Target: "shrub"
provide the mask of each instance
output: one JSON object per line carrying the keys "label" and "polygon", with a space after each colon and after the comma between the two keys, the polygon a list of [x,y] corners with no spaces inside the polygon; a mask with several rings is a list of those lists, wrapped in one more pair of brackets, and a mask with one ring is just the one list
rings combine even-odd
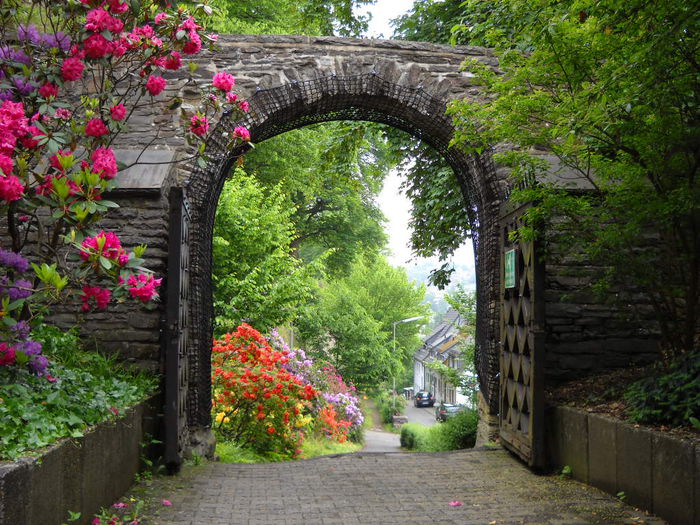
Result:
{"label": "shrub", "polygon": [[406,399],[402,396],[395,396],[395,400],[391,393],[386,391],[379,394],[375,399],[375,403],[381,417],[383,423],[391,423],[394,415],[404,413],[407,403]]}
{"label": "shrub", "polygon": [[261,334],[247,324],[242,324],[235,332],[226,334],[222,340],[215,340],[212,351],[213,414],[218,432],[225,438],[241,444],[247,444],[259,452],[273,452],[294,457],[299,453],[303,435],[301,429],[306,423],[305,412],[311,412],[311,403],[317,396],[317,390],[283,367],[288,361],[288,352],[275,350]]}
{"label": "shrub", "polygon": [[476,439],[476,431],[478,420],[478,415],[476,411],[471,410],[460,412],[443,424],[429,427],[415,423],[408,423],[402,427],[400,438],[401,446],[410,450],[432,452],[470,448],[474,446]]}
{"label": "shrub", "polygon": [[691,426],[691,417],[700,418],[700,348],[695,350],[677,358],[666,367],[657,369],[653,374],[638,381],[631,386],[625,394],[625,398],[629,404],[627,412],[633,422],[641,423],[680,426]]}

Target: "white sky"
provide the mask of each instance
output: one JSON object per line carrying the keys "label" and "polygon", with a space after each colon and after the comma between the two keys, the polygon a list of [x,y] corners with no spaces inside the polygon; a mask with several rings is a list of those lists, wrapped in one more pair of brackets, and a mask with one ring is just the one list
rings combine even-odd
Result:
{"label": "white sky", "polygon": [[[392,171],[385,181],[383,189],[378,199],[378,203],[387,219],[385,229],[389,237],[390,263],[396,266],[402,266],[408,268],[422,266],[429,262],[434,269],[440,266],[436,258],[412,258],[409,246],[410,230],[408,224],[410,216],[410,201],[398,190],[403,179],[396,173]],[[369,29],[366,36],[374,38],[390,38],[393,33],[393,29],[389,24],[389,20],[398,16],[410,10],[413,4],[413,0],[377,0],[374,5],[364,6],[359,12],[373,14],[369,24]],[[456,270],[452,280],[454,284],[461,282],[470,288],[474,286],[474,259],[471,241],[467,241],[456,253],[453,261]]]}

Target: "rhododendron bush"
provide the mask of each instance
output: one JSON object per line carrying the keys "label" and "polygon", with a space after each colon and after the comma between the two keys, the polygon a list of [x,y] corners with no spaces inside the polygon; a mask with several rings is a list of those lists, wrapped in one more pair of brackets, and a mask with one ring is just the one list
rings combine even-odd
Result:
{"label": "rhododendron bush", "polygon": [[298,454],[303,435],[301,431],[305,415],[311,411],[313,401],[318,395],[314,387],[284,367],[288,360],[288,351],[274,349],[260,333],[246,324],[241,324],[234,333],[227,333],[222,340],[215,340],[212,351],[213,408],[218,430],[225,438],[250,445],[258,451],[270,451],[292,456]]}
{"label": "rhododendron bush", "polygon": [[[0,262],[0,365],[29,365],[38,375],[47,372],[40,346],[30,340],[30,326],[36,316],[57,303],[78,302],[83,311],[103,310],[116,301],[131,300],[146,304],[156,301],[161,280],[144,267],[144,245],[128,250],[115,232],[101,230],[95,226],[116,203],[103,198],[106,192],[115,188],[120,169],[113,147],[116,137],[127,129],[132,114],[163,114],[164,108],[180,106],[181,100],[167,100],[168,86],[179,88],[192,81],[193,68],[184,68],[186,59],[214,43],[217,37],[205,33],[202,23],[212,8],[200,3],[193,12],[158,1],[127,2],[119,0],[4,0],[0,5],[0,214],[5,220]],[[202,103],[194,114],[184,117],[185,139],[195,146],[200,163],[205,162],[204,147],[211,118],[221,111],[244,112],[248,105],[232,92],[235,80],[230,73],[217,72],[211,85],[202,88]],[[250,140],[245,128],[230,138],[234,141]],[[153,127],[153,137],[145,137],[143,142],[154,141],[159,137],[158,127]],[[183,67],[183,74],[173,75]]]}
{"label": "rhododendron bush", "polygon": [[353,384],[347,385],[332,366],[315,364],[301,349],[291,349],[275,331],[266,338],[247,324],[242,324],[235,332],[226,334],[223,339],[214,341],[212,357],[213,411],[215,427],[222,438],[246,445],[263,452],[271,451],[294,457],[298,455],[305,435],[314,433],[341,443],[354,436],[359,442],[363,418]]}

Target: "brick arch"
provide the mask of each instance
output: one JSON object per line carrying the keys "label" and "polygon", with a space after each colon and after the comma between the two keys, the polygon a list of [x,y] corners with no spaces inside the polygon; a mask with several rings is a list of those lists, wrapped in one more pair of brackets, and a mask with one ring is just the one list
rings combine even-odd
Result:
{"label": "brick arch", "polygon": [[235,125],[246,125],[254,143],[309,124],[338,120],[362,120],[387,124],[407,132],[431,145],[444,157],[456,174],[474,230],[473,238],[477,277],[478,306],[477,323],[477,363],[482,389],[494,413],[498,403],[498,353],[498,215],[499,205],[505,197],[505,189],[498,179],[490,155],[472,156],[449,147],[454,128],[450,118],[444,114],[451,96],[433,96],[428,88],[437,86],[410,86],[385,78],[375,70],[358,74],[321,76],[315,70],[311,79],[292,80],[268,89],[259,89],[249,97],[250,111],[243,120],[235,120],[226,115],[219,121],[208,143],[210,162],[206,168],[193,168],[186,182],[187,192],[191,204],[190,257],[190,333],[188,353],[189,383],[187,415],[190,429],[209,427],[210,421],[211,388],[210,371],[210,345],[213,329],[213,313],[211,275],[213,223],[219,196],[225,180],[244,148],[228,150],[226,145]]}

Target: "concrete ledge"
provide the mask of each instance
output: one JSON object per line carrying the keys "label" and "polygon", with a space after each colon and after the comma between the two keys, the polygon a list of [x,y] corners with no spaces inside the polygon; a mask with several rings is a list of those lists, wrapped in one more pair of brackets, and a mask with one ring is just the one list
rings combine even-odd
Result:
{"label": "concrete ledge", "polygon": [[700,445],[665,433],[646,429],[621,421],[569,407],[548,407],[547,412],[547,457],[550,467],[560,469],[567,465],[571,468],[573,477],[613,494],[624,492],[626,502],[652,512],[674,524],[681,525],[700,525]]}
{"label": "concrete ledge", "polygon": [[159,410],[158,395],[129,409],[117,420],[104,423],[90,429],[82,438],[62,440],[46,449],[41,456],[21,459],[14,462],[0,462],[0,524],[15,525],[59,525],[65,522],[69,511],[82,512],[82,524],[88,524],[99,509],[110,505],[128,490],[141,466],[141,443],[147,430],[152,434],[153,422]]}

